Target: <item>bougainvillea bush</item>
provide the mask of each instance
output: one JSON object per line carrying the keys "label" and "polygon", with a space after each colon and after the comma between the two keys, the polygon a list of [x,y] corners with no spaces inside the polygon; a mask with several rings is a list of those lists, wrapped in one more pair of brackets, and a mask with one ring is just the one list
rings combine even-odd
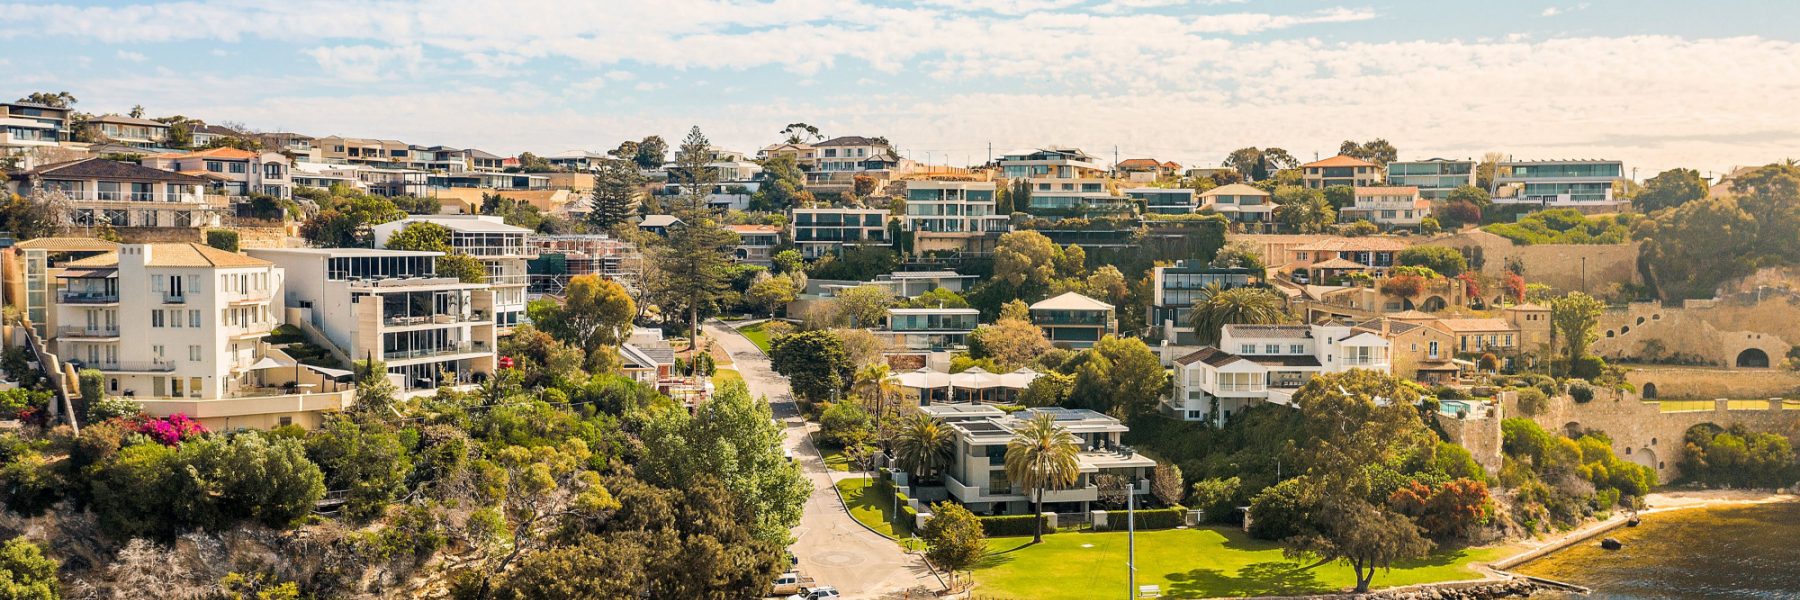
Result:
{"label": "bougainvillea bush", "polygon": [[152,418],[141,421],[137,427],[137,432],[147,436],[166,446],[175,446],[183,441],[190,440],[208,433],[207,429],[199,422],[190,418],[182,413],[175,413],[163,419]]}

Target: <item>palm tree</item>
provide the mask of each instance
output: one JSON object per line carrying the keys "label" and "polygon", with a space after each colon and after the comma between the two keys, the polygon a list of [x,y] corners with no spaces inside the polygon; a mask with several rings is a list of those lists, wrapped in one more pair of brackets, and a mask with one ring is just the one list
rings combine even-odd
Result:
{"label": "palm tree", "polygon": [[944,423],[927,415],[919,414],[908,420],[896,437],[894,444],[895,462],[898,467],[923,479],[930,477],[949,465],[954,458],[954,435]]}
{"label": "palm tree", "polygon": [[1231,324],[1273,324],[1285,322],[1289,319],[1285,309],[1285,300],[1275,292],[1262,288],[1242,287],[1225,290],[1215,284],[1207,287],[1195,301],[1190,314],[1190,321],[1201,344],[1215,346],[1219,341],[1223,326]]}
{"label": "palm tree", "polygon": [[1015,436],[1008,444],[1005,459],[1006,474],[1011,484],[1031,490],[1036,507],[1037,523],[1033,543],[1042,542],[1042,495],[1046,489],[1059,489],[1071,486],[1077,481],[1080,472],[1077,458],[1081,448],[1078,438],[1056,423],[1052,414],[1040,413],[1027,420],[1023,426],[1015,430]]}
{"label": "palm tree", "polygon": [[1335,210],[1322,194],[1308,194],[1304,199],[1276,207],[1277,215],[1281,221],[1293,228],[1297,233],[1316,233],[1324,231],[1336,218]]}

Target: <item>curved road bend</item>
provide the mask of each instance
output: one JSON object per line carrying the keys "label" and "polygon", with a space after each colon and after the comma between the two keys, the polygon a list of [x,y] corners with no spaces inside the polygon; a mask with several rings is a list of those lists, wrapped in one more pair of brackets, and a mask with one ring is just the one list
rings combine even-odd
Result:
{"label": "curved road bend", "polygon": [[785,444],[799,462],[803,473],[816,488],[806,502],[801,522],[792,531],[797,542],[790,548],[798,559],[802,573],[820,584],[837,587],[847,598],[929,598],[929,591],[942,589],[942,584],[918,556],[904,553],[896,543],[864,528],[850,517],[834,493],[832,472],[826,469],[819,451],[810,443],[806,432],[817,426],[803,421],[791,399],[787,380],[773,371],[767,357],[754,344],[719,321],[705,322],[704,333],[729,353],[751,394],[768,398],[775,416],[786,425]]}

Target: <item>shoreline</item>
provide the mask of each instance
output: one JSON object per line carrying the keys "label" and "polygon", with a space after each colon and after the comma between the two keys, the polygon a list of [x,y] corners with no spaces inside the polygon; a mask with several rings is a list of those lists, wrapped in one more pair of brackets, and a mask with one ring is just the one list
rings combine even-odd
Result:
{"label": "shoreline", "polygon": [[[1653,493],[1645,497],[1647,509],[1634,513],[1639,516],[1668,513],[1684,510],[1800,501],[1800,496],[1784,493],[1748,490],[1680,490],[1676,491]],[[1625,525],[1630,517],[1630,513],[1621,513],[1599,522],[1590,524],[1549,540],[1524,540],[1518,543],[1530,545],[1526,550],[1488,564],[1483,567],[1494,574],[1503,577],[1521,577],[1508,570],[1588,540]]]}

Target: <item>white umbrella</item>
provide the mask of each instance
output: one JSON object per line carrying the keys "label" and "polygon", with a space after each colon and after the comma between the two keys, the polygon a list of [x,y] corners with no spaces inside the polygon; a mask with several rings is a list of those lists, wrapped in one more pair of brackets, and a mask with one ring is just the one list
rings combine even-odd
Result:
{"label": "white umbrella", "polygon": [[1040,376],[1040,374],[1028,368],[1021,368],[1019,369],[999,376],[1002,387],[1014,389],[1026,389],[1030,383]]}
{"label": "white umbrella", "polygon": [[247,371],[259,370],[275,368],[279,368],[291,366],[291,364],[281,362],[273,358],[265,357],[246,368]]}
{"label": "white umbrella", "polygon": [[907,372],[891,376],[895,380],[903,387],[918,389],[933,389],[951,386],[952,375],[927,369],[920,369],[915,371]]}
{"label": "white umbrella", "polygon": [[951,384],[956,387],[972,389],[984,389],[1003,386],[1001,376],[989,372],[979,367],[973,367],[962,372],[951,375]]}

